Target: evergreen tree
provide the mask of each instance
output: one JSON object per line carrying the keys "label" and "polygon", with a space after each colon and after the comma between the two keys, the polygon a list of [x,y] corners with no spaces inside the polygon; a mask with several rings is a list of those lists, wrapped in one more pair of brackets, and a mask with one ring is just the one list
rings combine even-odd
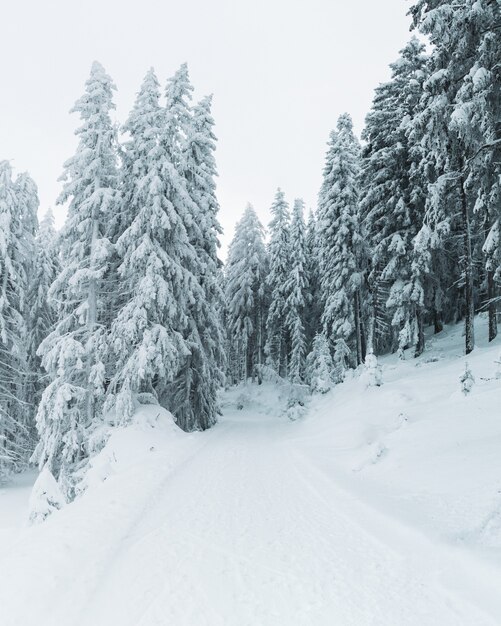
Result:
{"label": "evergreen tree", "polygon": [[331,390],[333,384],[332,375],[334,367],[327,339],[324,334],[317,334],[313,341],[312,351],[308,354],[306,362],[306,381],[309,385],[312,392],[325,393]]}
{"label": "evergreen tree", "polygon": [[28,343],[27,347],[29,363],[30,381],[30,395],[33,399],[34,408],[38,406],[42,393],[47,381],[41,365],[41,360],[37,353],[38,348],[52,330],[56,322],[56,307],[48,298],[49,289],[61,270],[58,254],[56,235],[52,210],[49,209],[40,223],[34,244],[34,257],[33,270],[29,281],[28,304],[29,308],[28,327]]}
{"label": "evergreen tree", "polygon": [[414,271],[416,252],[414,240],[423,223],[425,190],[418,174],[415,159],[417,148],[411,144],[409,137],[411,124],[418,106],[425,74],[424,46],[414,37],[401,52],[399,60],[392,64],[392,80],[377,87],[371,112],[367,116],[363,137],[366,143],[363,153],[361,210],[364,224],[364,229],[371,252],[371,266],[369,281],[374,298],[383,285],[389,293],[384,306],[392,315],[391,323],[398,334],[398,346],[401,356],[408,345],[414,343],[417,356],[424,350],[424,318],[425,296],[422,276]]}
{"label": "evergreen tree", "polygon": [[296,199],[293,208],[290,232],[290,259],[289,274],[284,288],[287,294],[286,307],[287,312],[286,321],[291,342],[289,373],[290,380],[295,383],[303,382],[307,347],[306,326],[307,322],[306,317],[308,310],[310,296],[307,255],[306,230],[304,219],[304,202],[300,199]]}
{"label": "evergreen tree", "polygon": [[355,356],[354,361],[358,364],[362,362],[365,356],[365,339],[362,320],[361,291],[363,280],[365,250],[360,230],[358,198],[358,179],[360,168],[360,147],[353,133],[352,121],[347,113],[339,118],[336,131],[331,133],[324,171],[324,178],[319,196],[318,225],[321,276],[320,281],[324,305],[322,319],[325,333],[332,343],[339,339],[344,340],[350,347]]}
{"label": "evergreen tree", "polygon": [[236,225],[235,234],[229,248],[226,269],[226,285],[225,289],[227,330],[230,338],[229,372],[232,382],[236,383],[255,375],[257,366],[263,365],[265,320],[267,315],[267,295],[265,287],[265,280],[268,273],[268,261],[264,241],[264,229],[251,205],[248,205],[241,219]]}
{"label": "evergreen tree", "polygon": [[317,229],[317,223],[314,212],[310,210],[306,233],[306,270],[309,282],[307,310],[306,315],[306,332],[308,352],[312,349],[314,339],[321,326],[322,306],[319,279],[319,257]]}
{"label": "evergreen tree", "polygon": [[281,189],[278,189],[271,209],[272,219],[269,225],[270,240],[268,246],[268,254],[270,269],[267,279],[267,286],[269,291],[270,303],[266,325],[266,351],[269,365],[280,375],[285,377],[287,375],[290,340],[287,321],[287,280],[290,268],[290,221],[289,208]]}
{"label": "evergreen tree", "polygon": [[[418,0],[411,9],[414,26],[429,37],[432,47],[430,62],[430,76],[424,85],[422,112],[417,118],[417,130],[420,142],[427,149],[421,166],[430,181],[426,220],[432,231],[431,244],[436,247],[453,246],[459,238],[460,244],[456,252],[461,271],[459,286],[461,290],[460,314],[465,320],[465,350],[468,355],[474,348],[474,313],[478,300],[479,281],[475,269],[477,252],[481,249],[486,232],[493,231],[493,237],[484,250],[489,286],[487,291],[493,294],[495,270],[492,260],[497,245],[491,246],[491,241],[496,239],[496,200],[498,193],[496,154],[499,144],[499,69],[499,32],[499,5],[488,0],[469,0],[459,5],[449,0]],[[491,307],[490,335],[495,336],[495,310]],[[484,161],[484,166],[479,166],[478,158]]]}
{"label": "evergreen tree", "polygon": [[[121,262],[118,271],[125,298],[111,329],[111,342],[116,361],[116,371],[110,382],[107,406],[115,406],[118,421],[126,421],[134,411],[136,394],[147,392],[161,398],[189,351],[183,336],[186,320],[187,303],[192,290],[193,279],[186,267],[188,258],[193,254],[183,219],[179,213],[180,204],[177,192],[186,186],[177,168],[177,154],[173,153],[171,137],[166,136],[166,113],[159,104],[159,85],[154,72],[150,69],[144,80],[124,129],[131,137],[124,147],[124,165],[123,196],[125,204],[122,217],[123,231],[116,244]],[[176,130],[169,120],[169,133]]]}
{"label": "evergreen tree", "polygon": [[219,246],[218,235],[222,232],[217,217],[219,207],[215,192],[215,178],[217,174],[214,153],[216,139],[213,132],[214,121],[211,115],[211,97],[206,97],[193,108],[193,115],[187,128],[183,148],[183,158],[186,178],[191,201],[191,219],[187,225],[188,238],[195,251],[193,260],[192,271],[203,294],[191,302],[188,311],[188,326],[186,336],[190,354],[183,362],[173,382],[170,406],[173,412],[186,430],[204,429],[215,423],[218,412],[217,393],[223,382],[224,346],[224,333],[221,316],[223,297],[220,285],[220,263],[216,254]]}
{"label": "evergreen tree", "polygon": [[26,323],[28,315],[28,280],[33,268],[33,240],[38,202],[36,186],[28,175],[22,173],[14,182],[10,164],[3,160],[0,164],[0,479],[10,472],[20,469],[27,461],[31,453],[33,425],[33,409],[32,400],[29,396],[28,331]]}
{"label": "evergreen tree", "polygon": [[67,218],[61,237],[61,271],[50,288],[49,297],[58,304],[58,321],[55,328],[41,344],[39,354],[51,381],[43,393],[37,416],[37,424],[40,440],[32,458],[42,467],[46,464],[51,472],[59,478],[68,496],[73,496],[72,472],[76,464],[88,455],[88,433],[94,419],[100,408],[104,392],[105,371],[103,355],[107,329],[101,324],[107,307],[106,294],[102,292],[102,281],[106,272],[110,243],[104,235],[109,220],[117,205],[116,133],[110,117],[113,108],[112,93],[115,88],[110,78],[99,63],[94,61],[84,94],[71,110],[80,114],[82,125],[76,132],[79,142],[75,156],[65,162],[64,184],[59,203],[69,201]]}

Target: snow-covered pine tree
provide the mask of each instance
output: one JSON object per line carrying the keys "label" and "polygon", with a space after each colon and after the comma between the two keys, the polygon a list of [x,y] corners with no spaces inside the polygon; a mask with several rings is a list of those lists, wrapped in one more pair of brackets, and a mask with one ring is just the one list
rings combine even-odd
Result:
{"label": "snow-covered pine tree", "polygon": [[205,97],[194,107],[192,117],[187,118],[188,122],[184,136],[182,156],[188,190],[191,200],[191,218],[186,225],[189,241],[195,252],[190,268],[203,294],[192,299],[187,312],[188,320],[185,336],[191,354],[184,359],[170,388],[170,408],[185,430],[205,429],[215,423],[219,411],[217,394],[224,381],[223,373],[225,336],[221,318],[223,298],[220,283],[220,264],[217,254],[219,244],[218,235],[222,232],[217,217],[219,206],[215,193],[217,172],[214,155],[216,138],[213,132],[214,122],[211,113],[211,97]]}
{"label": "snow-covered pine tree", "polygon": [[286,322],[291,345],[288,375],[292,383],[301,383],[304,379],[305,361],[307,350],[307,342],[306,331],[307,321],[306,317],[309,310],[310,299],[306,234],[306,226],[304,220],[304,201],[296,198],[293,207],[290,231],[290,254],[289,271],[285,286],[286,300]]}
{"label": "snow-covered pine tree", "polygon": [[371,112],[367,116],[363,137],[366,143],[363,151],[361,209],[364,230],[371,252],[371,269],[368,278],[371,292],[375,298],[383,286],[389,290],[386,306],[392,316],[391,323],[398,336],[398,347],[401,357],[405,348],[414,344],[416,357],[424,350],[424,318],[425,296],[422,274],[415,272],[415,253],[413,241],[423,223],[425,190],[421,177],[417,175],[416,147],[411,145],[409,128],[417,110],[425,76],[425,63],[424,46],[414,37],[401,52],[399,60],[391,65],[393,80],[379,86],[376,90]]}
{"label": "snow-covered pine tree", "polygon": [[354,134],[351,116],[344,114],[338,119],[337,130],[331,132],[327,153],[323,181],[319,196],[318,219],[318,234],[320,261],[320,279],[321,291],[324,304],[322,316],[324,331],[332,344],[339,339],[343,339],[349,346],[354,355],[353,360],[357,365],[364,361],[365,353],[365,336],[362,316],[361,293],[365,260],[365,248],[360,229],[358,188],[359,184],[358,180],[360,168],[360,146]]}
{"label": "snow-covered pine tree", "polygon": [[29,280],[28,304],[29,308],[28,327],[28,353],[30,377],[30,394],[33,399],[34,408],[38,407],[43,389],[47,383],[46,375],[41,365],[41,360],[37,353],[38,348],[42,342],[52,330],[55,324],[57,311],[54,302],[50,302],[48,298],[49,289],[61,270],[52,210],[49,209],[41,221],[37,233],[35,243],[33,270]]}
{"label": "snow-covered pine tree", "polygon": [[268,247],[269,269],[267,280],[270,302],[266,324],[266,351],[268,364],[281,376],[287,376],[290,341],[287,321],[287,280],[290,269],[290,222],[289,207],[285,199],[283,191],[279,188],[276,193],[275,198],[270,211],[273,216],[268,229],[270,236]]}
{"label": "snow-covered pine tree", "polygon": [[103,277],[106,272],[110,243],[104,235],[110,215],[117,210],[117,167],[116,133],[109,114],[114,107],[112,99],[114,84],[101,65],[94,61],[83,95],[71,110],[80,114],[82,125],[76,132],[79,142],[75,155],[65,163],[64,186],[58,201],[62,203],[69,201],[67,219],[60,238],[61,270],[49,291],[49,297],[58,304],[58,321],[55,328],[42,343],[39,350],[43,366],[48,373],[50,381],[43,394],[37,415],[37,427],[40,439],[32,458],[41,468],[45,465],[60,481],[67,496],[73,497],[72,471],[87,454],[88,434],[99,412],[104,393],[105,371],[103,355],[107,329],[102,324],[107,303],[106,296],[101,289]]}
{"label": "snow-covered pine tree", "polygon": [[26,174],[19,175],[16,180],[12,180],[12,168],[6,160],[0,163],[0,480],[8,473],[20,469],[28,460],[33,446],[33,404],[29,396],[28,331],[26,322],[29,310],[28,297],[28,280],[33,268],[33,239],[36,226],[36,213],[38,206],[37,189],[31,178]]}
{"label": "snow-covered pine tree", "polygon": [[500,235],[501,213],[501,88],[501,39],[499,32],[501,21],[501,8],[498,3],[483,1],[479,2],[466,1],[467,22],[460,22],[460,26],[468,29],[468,36],[474,39],[470,46],[474,54],[468,74],[462,78],[451,117],[451,124],[468,148],[469,158],[466,164],[467,177],[466,187],[472,189],[473,215],[481,232],[480,241],[483,246],[483,256],[485,277],[482,283],[482,308],[487,308],[489,320],[489,342],[497,336],[497,305],[501,280],[501,240]]}
{"label": "snow-covered pine tree", "polygon": [[327,339],[323,333],[315,335],[311,352],[308,355],[306,361],[306,381],[309,385],[312,392],[325,393],[331,390],[333,383],[332,379],[334,367]]}
{"label": "snow-covered pine tree", "polygon": [[226,317],[230,351],[228,362],[228,373],[230,379],[234,384],[256,375],[256,366],[264,365],[265,321],[267,317],[267,305],[266,278],[268,271],[268,262],[264,240],[264,229],[251,205],[248,205],[242,217],[236,226],[234,237],[229,248],[225,274]]}
{"label": "snow-covered pine tree", "polygon": [[306,317],[306,325],[307,353],[312,350],[314,338],[321,328],[321,320],[322,308],[319,279],[319,259],[317,229],[317,222],[314,212],[310,210],[306,231],[306,265],[309,284],[308,303]]}
{"label": "snow-covered pine tree", "polygon": [[[116,368],[108,389],[107,409],[114,406],[117,420],[125,423],[135,409],[135,400],[138,393],[150,393],[158,397],[163,394],[178,370],[181,362],[189,353],[183,334],[188,300],[190,296],[192,279],[185,264],[192,253],[183,219],[179,214],[176,190],[186,188],[179,173],[170,144],[171,140],[165,137],[167,122],[166,115],[159,102],[160,92],[157,78],[152,68],[145,76],[132,110],[124,126],[129,138],[124,147],[124,165],[122,187],[122,232],[116,244],[120,259],[118,273],[124,296],[123,303],[112,325],[110,334],[112,350],[116,360]],[[175,130],[169,120],[170,133]]]}
{"label": "snow-covered pine tree", "polygon": [[[430,179],[426,220],[433,232],[431,243],[445,246],[452,237],[459,236],[461,243],[457,258],[461,265],[461,295],[460,312],[465,320],[465,353],[470,353],[474,348],[474,330],[473,321],[477,297],[478,277],[475,271],[475,251],[481,248],[479,240],[485,236],[485,230],[496,226],[491,215],[474,215],[474,209],[492,211],[491,203],[485,193],[495,178],[485,174],[495,162],[495,157],[488,167],[477,167],[477,156],[486,157],[498,148],[499,117],[494,126],[487,121],[492,114],[483,115],[482,109],[499,102],[499,90],[495,86],[499,79],[498,73],[490,76],[486,65],[499,72],[499,60],[489,60],[499,38],[499,4],[485,0],[468,0],[460,4],[447,0],[420,0],[411,7],[413,25],[428,37],[432,46],[430,61],[430,76],[425,83],[422,110],[416,121],[421,143],[427,149],[422,168]],[[487,94],[494,94],[489,104],[480,94],[488,83]],[[479,65],[478,61],[483,54],[484,44],[491,50]],[[490,252],[486,251],[487,271],[491,271]],[[475,207],[475,201],[480,197],[480,204]],[[473,112],[478,105],[479,112]]]}

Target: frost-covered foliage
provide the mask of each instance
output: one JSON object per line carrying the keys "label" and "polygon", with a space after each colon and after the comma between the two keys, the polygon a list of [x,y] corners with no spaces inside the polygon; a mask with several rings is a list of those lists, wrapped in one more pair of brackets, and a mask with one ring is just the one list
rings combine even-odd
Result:
{"label": "frost-covered foliage", "polygon": [[324,334],[317,334],[313,341],[312,351],[308,354],[306,362],[306,381],[309,385],[312,392],[322,393],[327,393],[333,387],[333,372],[334,370],[332,358],[328,342]]}
{"label": "frost-covered foliage", "polygon": [[177,152],[173,153],[173,140],[165,135],[167,131],[166,113],[159,104],[160,92],[155,73],[150,69],[144,80],[124,129],[130,136],[124,147],[122,231],[116,244],[120,261],[118,275],[126,296],[111,328],[111,346],[116,359],[116,366],[109,388],[107,405],[114,401],[118,420],[127,420],[133,413],[135,393],[149,392],[157,395],[165,390],[179,368],[181,362],[189,353],[183,334],[187,304],[194,280],[184,263],[193,253],[186,230],[181,195],[187,192],[177,165]]}
{"label": "frost-covered foliage", "polygon": [[217,252],[219,245],[218,235],[222,232],[217,216],[219,207],[215,192],[217,172],[214,155],[216,138],[213,131],[214,121],[211,114],[211,97],[205,97],[193,107],[192,117],[188,117],[182,145],[182,160],[190,199],[190,218],[186,226],[190,245],[195,249],[190,266],[198,287],[188,308],[188,323],[185,335],[190,354],[183,362],[168,392],[170,409],[185,430],[204,429],[214,424],[219,411],[217,398],[218,392],[224,381],[223,371],[224,363],[224,331],[222,323],[223,294],[221,287],[221,270]]}
{"label": "frost-covered foliage", "polygon": [[21,174],[13,180],[11,165],[4,160],[0,164],[0,480],[9,473],[18,470],[27,462],[32,450],[34,429],[33,416],[33,399],[30,393],[30,378],[29,329],[28,325],[29,313],[28,289],[34,266],[34,236],[37,223],[36,212],[38,207],[37,188],[28,174]]}
{"label": "frost-covered foliage", "polygon": [[218,204],[215,195],[215,175],[213,120],[210,113],[210,98],[205,98],[192,110],[190,104],[192,87],[189,81],[187,66],[183,65],[167,83],[165,107],[161,105],[159,84],[153,70],[147,73],[124,128],[129,138],[124,147],[122,175],[122,208],[116,245],[119,279],[124,286],[121,306],[111,328],[111,344],[116,364],[108,391],[107,408],[114,408],[118,420],[128,420],[132,414],[138,394],[150,393],[172,412],[184,430],[205,429],[217,421],[217,392],[222,383],[223,335],[220,316],[222,299],[217,252],[220,227],[217,220]]}
{"label": "frost-covered foliage", "polygon": [[270,304],[266,324],[266,350],[268,363],[282,376],[286,376],[288,368],[288,357],[290,342],[289,327],[287,323],[288,307],[288,286],[287,281],[289,274],[291,259],[291,252],[290,219],[289,208],[282,190],[278,188],[270,211],[273,217],[269,225],[270,240],[268,246],[269,272],[266,279],[269,292]]}
{"label": "frost-covered foliage", "polygon": [[304,202],[300,199],[296,199],[294,203],[290,232],[290,261],[288,269],[288,274],[285,284],[285,291],[287,295],[286,304],[287,315],[286,320],[291,346],[288,372],[290,380],[294,383],[298,384],[304,380],[305,361],[307,348],[306,326],[307,322],[306,318],[308,311],[310,297],[309,286],[308,264],[307,257],[308,253],[306,237],[306,228],[304,220]]}
{"label": "frost-covered foliage", "polygon": [[54,512],[61,509],[66,503],[65,499],[57,482],[47,466],[44,466],[36,480],[31,493],[29,503],[29,524],[37,524],[42,522]]}
{"label": "frost-covered foliage", "polygon": [[[425,63],[424,46],[414,37],[401,52],[399,60],[391,65],[392,80],[377,87],[371,111],[367,115],[363,138],[366,143],[363,151],[361,208],[364,230],[370,250],[370,270],[368,278],[373,298],[384,285],[388,294],[385,304],[391,324],[397,335],[397,342],[401,357],[406,346],[415,345],[417,355],[424,349],[423,310],[425,303],[424,287],[417,256],[420,251],[414,244],[414,240],[423,222],[425,192],[416,162],[420,154],[409,137],[412,131],[412,122],[416,113],[425,77]],[[372,307],[373,314],[379,311],[377,307]]]}
{"label": "frost-covered foliage", "polygon": [[306,325],[307,347],[308,352],[312,349],[313,341],[320,327],[320,323],[322,310],[321,296],[319,280],[319,249],[317,231],[317,221],[314,213],[310,209],[306,232],[306,270],[309,282],[308,293],[308,303],[306,317]]}
{"label": "frost-covered foliage", "polygon": [[[424,149],[421,169],[430,184],[426,209],[426,222],[434,232],[430,242],[435,248],[448,248],[459,268],[457,316],[465,319],[465,354],[473,350],[475,345],[473,323],[474,310],[482,298],[489,309],[489,339],[496,335],[496,301],[497,295],[496,274],[499,258],[499,247],[495,243],[499,217],[500,133],[499,122],[501,111],[499,89],[500,71],[499,4],[485,0],[468,0],[459,4],[450,0],[418,0],[411,9],[414,26],[428,37],[432,45],[429,67],[429,76],[425,82],[420,114],[416,118],[416,139]],[[484,261],[485,282],[476,269],[476,259]]]}
{"label": "frost-covered foliage", "polygon": [[377,387],[381,386],[383,381],[382,376],[382,372],[381,367],[378,363],[378,360],[375,354],[369,352],[366,356],[364,366],[365,368],[363,374],[363,378],[366,385],[370,387],[377,386]]}
{"label": "frost-covered foliage", "polygon": [[[106,235],[109,218],[117,209],[118,184],[115,129],[111,120],[113,83],[100,64],[94,61],[84,94],[71,110],[80,114],[82,125],[76,132],[79,142],[75,155],[65,163],[64,186],[58,202],[68,203],[68,216],[60,238],[61,270],[50,289],[49,296],[57,305],[58,320],[54,329],[42,343],[38,351],[50,381],[43,393],[36,420],[40,439],[32,459],[41,467],[47,465],[48,470],[65,482],[75,464],[85,457],[87,432],[98,417],[104,393],[105,373],[104,361],[106,329],[103,325],[104,314],[107,310],[106,294],[102,289],[102,282],[106,272],[110,243]],[[72,487],[70,479],[64,487],[70,495]]]}
{"label": "frost-covered foliage", "polygon": [[235,383],[257,374],[256,367],[264,363],[265,328],[267,313],[266,277],[268,272],[268,261],[264,241],[264,229],[251,205],[248,205],[241,219],[236,225],[235,234],[229,248],[225,274],[226,320],[226,326],[229,338],[228,374],[231,381]]}
{"label": "frost-covered foliage", "polygon": [[361,292],[365,259],[365,249],[360,227],[359,213],[358,180],[360,169],[360,146],[353,132],[352,119],[347,113],[339,117],[336,130],[331,132],[327,153],[323,181],[319,196],[318,219],[318,241],[320,256],[320,282],[322,298],[324,303],[322,321],[325,333],[332,343],[340,338],[348,345],[354,362],[361,363],[365,355],[365,342],[361,311]]}
{"label": "frost-covered foliage", "polygon": [[468,395],[471,391],[475,383],[475,379],[473,375],[469,366],[468,361],[465,364],[465,370],[460,377],[461,390],[464,395]]}
{"label": "frost-covered foliage", "polygon": [[56,322],[57,308],[54,302],[49,300],[48,295],[50,287],[61,270],[58,253],[58,246],[52,210],[49,209],[41,221],[34,242],[34,254],[33,269],[29,282],[28,300],[29,304],[28,333],[28,350],[30,379],[30,393],[33,399],[35,407],[40,403],[41,394],[47,383],[46,376],[42,369],[41,360],[37,353],[38,348],[42,342],[52,330]]}

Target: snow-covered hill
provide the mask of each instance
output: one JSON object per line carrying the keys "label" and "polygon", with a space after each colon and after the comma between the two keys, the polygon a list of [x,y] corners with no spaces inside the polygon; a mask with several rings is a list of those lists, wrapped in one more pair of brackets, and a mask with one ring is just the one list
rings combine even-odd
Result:
{"label": "snow-covered hill", "polygon": [[[313,398],[303,419],[291,423],[283,414],[285,393],[272,384],[231,390],[224,396],[224,416],[216,427],[204,433],[185,434],[176,427],[168,413],[154,406],[143,408],[129,427],[117,430],[92,465],[86,494],[39,525],[19,528],[19,515],[26,516],[27,487],[0,489],[0,626],[154,626],[260,626],[291,625],[477,626],[501,623],[501,379],[496,378],[501,343],[479,346],[468,359],[475,381],[470,394],[462,395],[459,379],[465,368],[460,327],[454,327],[429,340],[429,349],[422,357],[401,362],[394,355],[382,359],[383,386],[368,388],[358,373],[326,395]],[[244,395],[247,405],[237,409]]]}

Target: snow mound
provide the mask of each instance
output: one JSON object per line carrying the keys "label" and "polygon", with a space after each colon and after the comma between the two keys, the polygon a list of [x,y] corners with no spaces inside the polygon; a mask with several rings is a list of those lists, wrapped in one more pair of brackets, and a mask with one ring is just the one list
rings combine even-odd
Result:
{"label": "snow mound", "polygon": [[66,502],[57,482],[47,466],[44,466],[33,486],[29,502],[29,524],[39,523],[43,521],[54,512],[61,509],[66,503]]}

